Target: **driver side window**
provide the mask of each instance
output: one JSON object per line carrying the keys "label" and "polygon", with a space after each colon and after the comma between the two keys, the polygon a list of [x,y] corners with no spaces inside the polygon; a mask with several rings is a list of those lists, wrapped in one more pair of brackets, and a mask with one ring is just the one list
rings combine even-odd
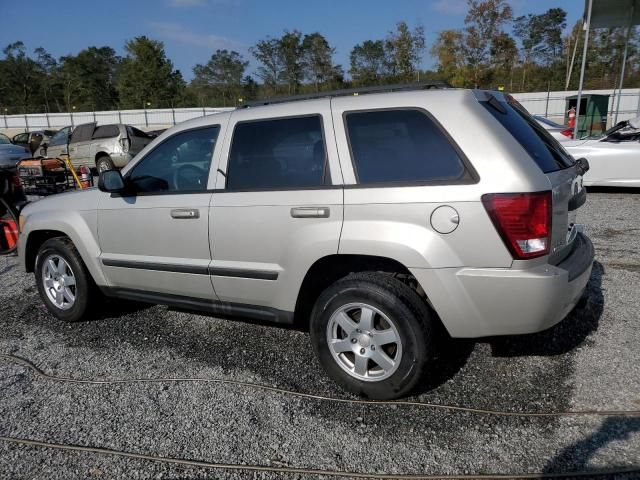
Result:
{"label": "driver side window", "polygon": [[128,176],[127,181],[136,192],[196,192],[206,190],[208,177],[214,150],[220,127],[214,126],[181,132],[167,139],[142,159],[140,163],[134,167]]}

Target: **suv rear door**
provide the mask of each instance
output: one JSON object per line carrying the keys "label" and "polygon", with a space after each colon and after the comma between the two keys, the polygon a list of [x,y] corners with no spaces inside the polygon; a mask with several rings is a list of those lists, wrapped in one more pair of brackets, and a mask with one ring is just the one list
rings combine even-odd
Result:
{"label": "suv rear door", "polygon": [[72,162],[75,166],[85,165],[91,167],[96,166],[90,157],[90,147],[94,131],[96,127],[96,123],[88,123],[77,126],[72,133],[69,145],[69,152]]}
{"label": "suv rear door", "polygon": [[154,139],[148,135],[144,132],[134,127],[127,125],[126,129],[128,140],[124,136],[121,140],[122,143],[128,141],[129,145],[128,150],[124,149],[125,153],[127,150],[133,157],[144,148],[148,144]]}
{"label": "suv rear door", "polygon": [[213,256],[211,275],[216,293],[222,301],[238,304],[251,304],[276,309],[268,316],[273,320],[288,320],[282,311],[293,312],[300,286],[308,269],[318,258],[337,253],[343,217],[343,200],[342,181],[332,127],[329,99],[236,110],[232,113],[220,162],[220,168],[212,201],[210,228]]}
{"label": "suv rear door", "polygon": [[578,175],[572,158],[564,149],[516,100],[509,96],[499,98],[491,93],[477,93],[485,98],[479,98],[480,102],[511,134],[526,151],[548,178],[551,185],[552,195],[552,233],[549,263],[556,264],[569,254],[577,232],[575,226],[575,211],[586,201],[586,193],[582,184],[582,176]]}

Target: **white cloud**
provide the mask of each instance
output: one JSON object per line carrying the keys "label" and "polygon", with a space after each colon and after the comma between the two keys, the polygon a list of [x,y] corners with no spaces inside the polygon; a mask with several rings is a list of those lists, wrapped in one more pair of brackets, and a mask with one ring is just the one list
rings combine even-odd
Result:
{"label": "white cloud", "polygon": [[457,15],[466,14],[468,8],[466,0],[438,0],[431,4],[432,9],[441,13],[449,15]]}
{"label": "white cloud", "polygon": [[177,23],[157,22],[149,22],[150,28],[159,36],[164,39],[172,40],[181,43],[200,47],[204,47],[212,50],[219,49],[242,50],[244,46],[239,42],[229,38],[212,34],[198,33],[192,31]]}

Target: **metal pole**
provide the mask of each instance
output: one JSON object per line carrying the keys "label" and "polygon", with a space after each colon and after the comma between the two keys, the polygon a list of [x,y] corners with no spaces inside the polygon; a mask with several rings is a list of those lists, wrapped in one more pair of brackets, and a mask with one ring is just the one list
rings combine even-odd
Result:
{"label": "metal pole", "polygon": [[622,64],[620,80],[618,91],[616,110],[613,125],[616,125],[618,120],[619,111],[623,85],[624,76],[627,56],[630,33],[632,25],[632,21],[634,14],[634,5],[632,5],[631,12],[629,19],[629,23],[626,34],[625,39],[625,45]]}
{"label": "metal pole", "polygon": [[[640,88],[637,93],[638,95],[638,101],[637,105],[636,116],[640,116]],[[5,117],[5,123],[6,121],[6,115]]]}
{"label": "metal pole", "polygon": [[174,126],[176,125],[175,110],[176,109],[172,108],[172,121]]}
{"label": "metal pole", "polygon": [[51,128],[50,127],[50,120],[48,110],[45,114],[47,123],[47,127]]}
{"label": "metal pole", "polygon": [[120,110],[118,110],[118,116],[119,122],[117,123],[122,124],[122,115]]}
{"label": "metal pole", "polygon": [[585,37],[583,49],[583,53],[578,93],[576,111],[576,121],[574,130],[573,134],[573,138],[576,139],[579,131],[579,122],[581,101],[584,78],[584,75],[586,63],[586,59],[588,47],[588,42],[592,9],[593,0],[589,0],[588,7],[586,24],[582,27],[585,29]]}
{"label": "metal pole", "polygon": [[571,62],[568,73],[566,78],[565,87],[565,91],[567,91],[571,79],[577,48],[579,41],[579,35],[580,34],[576,35],[576,42],[574,45],[573,53],[572,55]]}
{"label": "metal pole", "polygon": [[550,81],[548,84],[547,97],[546,96],[545,114],[545,118],[549,117],[548,116],[548,110],[550,91]]}

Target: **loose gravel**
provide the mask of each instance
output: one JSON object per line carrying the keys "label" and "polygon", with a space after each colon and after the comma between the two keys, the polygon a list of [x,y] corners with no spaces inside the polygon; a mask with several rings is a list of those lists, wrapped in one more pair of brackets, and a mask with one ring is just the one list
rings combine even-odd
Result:
{"label": "loose gravel", "polygon": [[[200,383],[164,383],[104,385],[69,384],[42,379],[23,366],[0,360],[0,435],[210,462],[335,470],[353,472],[438,475],[555,472],[640,467],[640,417],[572,417],[555,418],[503,417],[403,406],[382,406],[340,403],[296,397],[242,386]],[[640,309],[640,192],[593,191],[579,218],[595,245],[597,258],[584,300],[565,320],[551,330],[528,336],[451,342],[440,357],[431,379],[413,401],[513,411],[612,410],[640,410],[640,332],[637,313]],[[352,399],[328,380],[314,357],[307,333],[298,330],[201,316],[162,307],[114,303],[98,319],[74,324],[61,323],[48,314],[38,296],[32,276],[21,271],[15,257],[0,257],[0,352],[27,358],[49,375],[89,379],[184,377],[218,378],[271,385],[300,392]],[[314,476],[203,469],[109,456],[16,445],[0,441],[0,478],[58,479],[81,478],[310,478]],[[616,478],[640,478],[640,474],[625,474]]]}

